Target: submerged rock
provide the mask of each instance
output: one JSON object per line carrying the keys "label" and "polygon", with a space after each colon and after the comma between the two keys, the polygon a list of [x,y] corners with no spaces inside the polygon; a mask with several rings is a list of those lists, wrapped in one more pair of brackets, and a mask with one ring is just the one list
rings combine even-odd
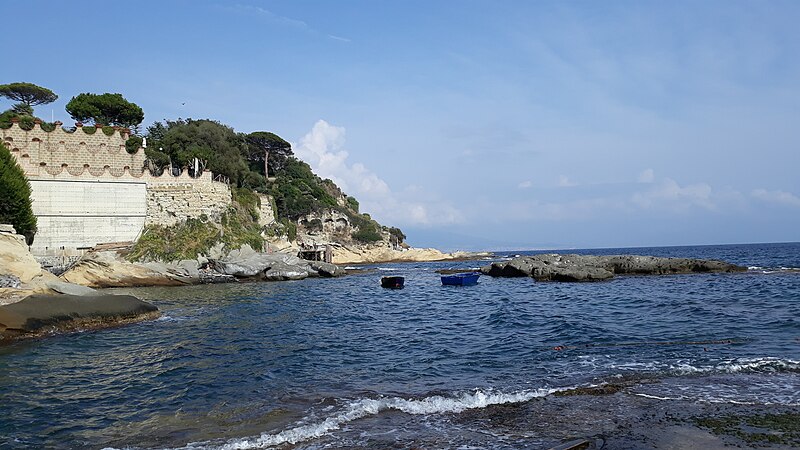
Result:
{"label": "submerged rock", "polygon": [[561,281],[566,282],[599,281],[611,279],[616,274],[633,274],[650,275],[718,272],[739,272],[747,269],[723,261],[686,258],[671,258],[631,255],[617,255],[611,256],[543,254],[539,255],[518,257],[506,262],[496,262],[481,268],[481,272],[490,276],[501,277],[531,277],[539,281]]}

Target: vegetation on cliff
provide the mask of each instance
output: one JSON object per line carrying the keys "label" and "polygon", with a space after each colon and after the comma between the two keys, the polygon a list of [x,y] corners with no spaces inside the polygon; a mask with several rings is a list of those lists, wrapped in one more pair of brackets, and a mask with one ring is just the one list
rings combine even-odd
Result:
{"label": "vegetation on cliff", "polygon": [[245,244],[256,250],[262,249],[264,244],[258,220],[258,210],[260,203],[258,196],[245,189],[233,188],[233,201],[231,207],[223,213],[219,222],[212,221],[207,217],[187,220],[173,226],[146,226],[141,236],[127,257],[131,261],[173,261],[196,258],[200,255],[207,255],[216,244],[223,244],[226,249],[236,249]]}
{"label": "vegetation on cliff", "polygon": [[37,229],[37,222],[31,208],[31,187],[23,171],[4,144],[0,143],[0,223],[13,225],[18,233],[25,236],[29,246],[32,242]]}

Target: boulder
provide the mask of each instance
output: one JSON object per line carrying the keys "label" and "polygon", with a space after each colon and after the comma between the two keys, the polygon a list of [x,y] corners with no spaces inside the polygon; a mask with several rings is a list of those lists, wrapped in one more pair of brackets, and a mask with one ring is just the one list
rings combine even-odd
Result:
{"label": "boulder", "polygon": [[346,271],[341,267],[334,264],[318,261],[309,261],[308,263],[311,268],[316,271],[319,276],[328,277],[336,277],[341,276],[346,274]]}
{"label": "boulder", "polygon": [[95,289],[88,287],[66,282],[58,280],[51,280],[46,282],[46,286],[52,290],[59,293],[77,296],[94,296],[99,294]]}
{"label": "boulder", "polygon": [[[176,286],[190,284],[195,280],[186,277],[183,272],[172,270],[175,268],[168,264],[152,263],[139,264],[129,262],[115,251],[101,251],[86,253],[82,258],[59,278],[70,283],[99,288],[116,287],[151,286]],[[199,274],[196,280],[199,282]]]}
{"label": "boulder", "polygon": [[267,281],[276,281],[299,280],[307,278],[309,275],[309,271],[299,266],[286,264],[282,262],[277,262],[263,272],[262,278]]}
{"label": "boulder", "polygon": [[91,328],[101,328],[158,317],[158,308],[151,304],[129,295],[99,295],[87,296],[65,295],[33,295],[13,304],[0,306],[0,343],[27,337],[33,337],[51,334],[55,332]]}

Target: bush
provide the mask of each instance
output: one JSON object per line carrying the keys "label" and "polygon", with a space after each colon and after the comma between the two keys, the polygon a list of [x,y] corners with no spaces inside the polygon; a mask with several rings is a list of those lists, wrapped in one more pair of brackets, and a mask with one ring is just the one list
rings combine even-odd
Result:
{"label": "bush", "polygon": [[352,210],[357,213],[359,212],[359,202],[353,197],[347,196],[349,197],[346,197],[347,206]]}
{"label": "bush", "polygon": [[143,141],[141,137],[137,136],[132,136],[127,139],[125,143],[126,151],[130,154],[134,154],[141,148]]}
{"label": "bush", "polygon": [[7,223],[13,225],[17,232],[25,236],[28,244],[32,244],[37,228],[37,222],[31,208],[31,187],[22,169],[6,147],[0,142],[0,223]]}
{"label": "bush", "polygon": [[367,224],[360,226],[358,230],[352,234],[353,239],[357,240],[361,242],[368,243],[376,242],[382,240],[382,236],[379,232],[376,225],[372,222],[367,223]]}
{"label": "bush", "polygon": [[116,130],[111,126],[103,126],[102,128],[102,132],[107,136],[111,136],[114,134]]}
{"label": "bush", "polygon": [[97,129],[96,127],[92,126],[85,126],[81,127],[84,133],[91,135],[96,133]]}

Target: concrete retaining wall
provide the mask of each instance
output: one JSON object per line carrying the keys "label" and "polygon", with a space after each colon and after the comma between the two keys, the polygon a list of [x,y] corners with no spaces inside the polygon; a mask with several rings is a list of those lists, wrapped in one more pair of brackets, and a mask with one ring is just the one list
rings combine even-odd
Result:
{"label": "concrete retaining wall", "polygon": [[65,251],[91,247],[99,243],[135,240],[142,229],[146,215],[146,183],[137,181],[78,181],[31,179],[33,211],[38,221],[38,231],[30,251],[36,255],[59,255]]}

